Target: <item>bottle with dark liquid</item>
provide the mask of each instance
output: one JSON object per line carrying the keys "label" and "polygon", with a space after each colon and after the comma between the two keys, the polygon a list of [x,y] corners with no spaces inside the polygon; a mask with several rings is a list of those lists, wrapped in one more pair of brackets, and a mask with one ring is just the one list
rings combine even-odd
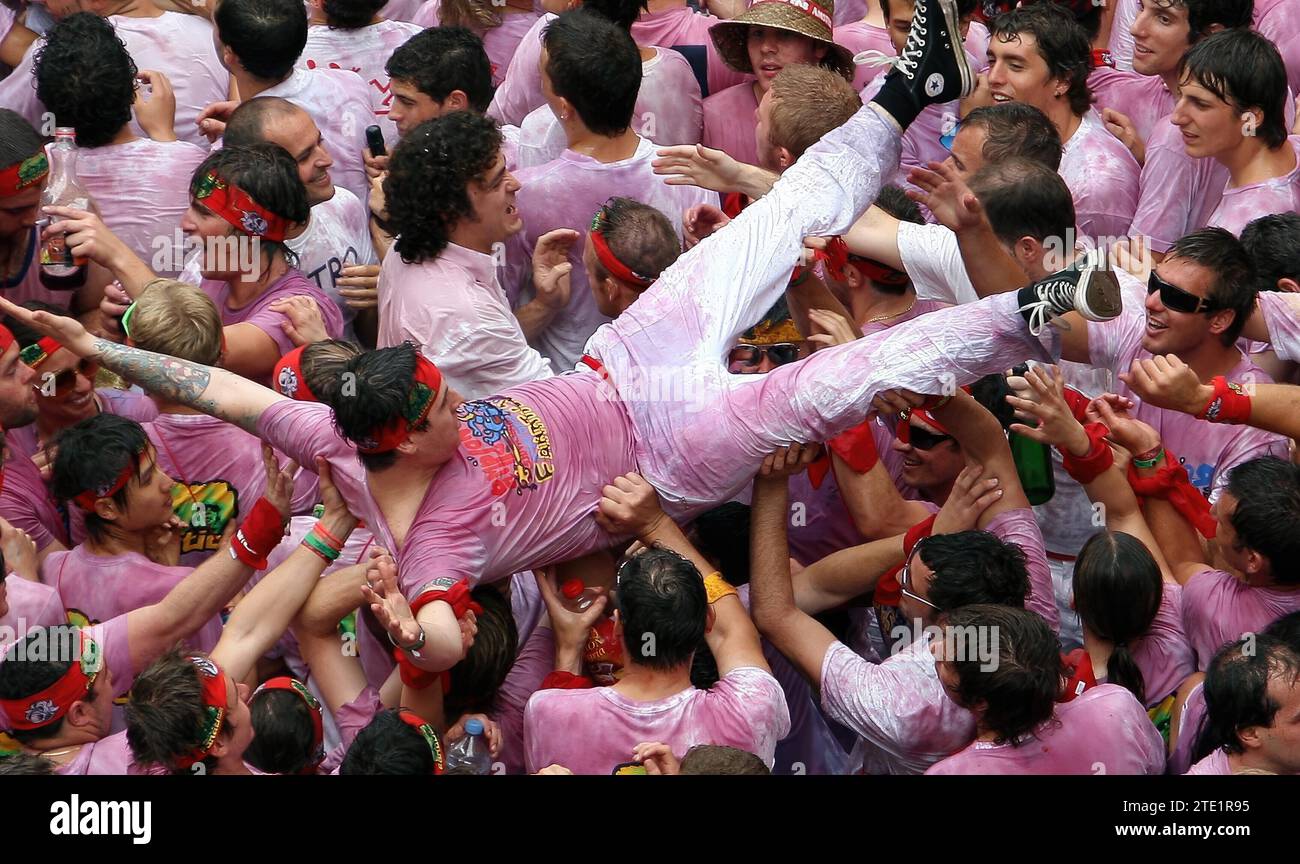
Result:
{"label": "bottle with dark liquid", "polygon": [[[55,143],[50,153],[50,172],[41,200],[42,207],[54,206],[71,207],[84,210],[92,210],[92,199],[77,177],[76,167],[77,151],[75,143],[75,129],[68,127],[60,127],[56,129]],[[40,239],[40,281],[49,290],[76,290],[87,282],[88,259],[74,257],[66,245],[64,235]],[[47,217],[52,221],[58,217]]]}

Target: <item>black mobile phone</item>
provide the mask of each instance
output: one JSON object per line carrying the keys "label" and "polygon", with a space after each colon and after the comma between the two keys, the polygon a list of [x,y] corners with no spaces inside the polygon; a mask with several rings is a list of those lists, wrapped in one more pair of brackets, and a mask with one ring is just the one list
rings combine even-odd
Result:
{"label": "black mobile phone", "polygon": [[386,147],[382,132],[378,125],[370,125],[365,131],[368,149],[373,157],[379,157],[387,155]]}

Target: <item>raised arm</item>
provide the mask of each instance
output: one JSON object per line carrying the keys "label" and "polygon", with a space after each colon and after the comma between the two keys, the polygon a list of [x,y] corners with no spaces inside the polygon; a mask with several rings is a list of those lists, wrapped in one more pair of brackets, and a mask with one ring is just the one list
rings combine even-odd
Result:
{"label": "raised arm", "polygon": [[0,297],[0,309],[44,335],[55,337],[66,348],[79,357],[97,359],[101,365],[171,402],[182,404],[231,423],[256,435],[258,418],[267,407],[286,398],[271,390],[228,371],[118,344],[109,340],[92,336],[77,319],[24,309]]}
{"label": "raised arm", "polygon": [[[1215,385],[1202,383],[1194,371],[1174,354],[1135,361],[1130,371],[1118,376],[1145,401],[1159,407],[1199,416],[1216,397]],[[1247,425],[1294,438],[1300,438],[1300,387],[1282,384],[1255,384],[1242,386],[1242,395],[1250,398]]]}
{"label": "raised arm", "polygon": [[958,443],[967,462],[981,465],[986,476],[995,477],[1000,481],[1001,495],[980,516],[976,527],[983,529],[998,515],[1011,510],[1029,508],[1030,504],[1023,490],[1009,444],[1000,424],[990,411],[964,391],[959,390],[944,404],[931,410],[932,415],[943,424]]}

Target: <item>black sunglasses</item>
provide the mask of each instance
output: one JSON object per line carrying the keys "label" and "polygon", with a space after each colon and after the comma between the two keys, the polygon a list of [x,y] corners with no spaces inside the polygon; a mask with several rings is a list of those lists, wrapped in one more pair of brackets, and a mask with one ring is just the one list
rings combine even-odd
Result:
{"label": "black sunglasses", "polygon": [[765,346],[743,344],[734,346],[729,352],[728,364],[738,364],[749,367],[756,367],[760,365],[765,353],[775,366],[781,366],[798,360],[801,348],[800,344],[792,343],[779,343]]}
{"label": "black sunglasses", "polygon": [[1162,305],[1171,310],[1188,314],[1209,313],[1217,311],[1217,307],[1211,300],[1197,296],[1163,279],[1153,270],[1149,275],[1148,286],[1148,296],[1159,291]]}

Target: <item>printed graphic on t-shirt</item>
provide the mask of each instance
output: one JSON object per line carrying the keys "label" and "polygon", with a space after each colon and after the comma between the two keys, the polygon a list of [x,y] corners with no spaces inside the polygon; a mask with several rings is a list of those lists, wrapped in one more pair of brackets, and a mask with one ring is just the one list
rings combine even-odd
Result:
{"label": "printed graphic on t-shirt", "polygon": [[238,515],[238,490],[226,481],[220,479],[194,484],[175,483],[172,490],[173,512],[186,526],[181,535],[181,554],[193,552],[212,552],[219,548],[224,530],[229,520]]}
{"label": "printed graphic on t-shirt", "polygon": [[554,476],[554,456],[550,436],[542,419],[530,408],[510,398],[499,396],[490,399],[465,402],[457,410],[461,443],[471,463],[481,469],[491,483],[492,494],[500,497],[513,489],[519,495],[526,489],[533,490]]}

